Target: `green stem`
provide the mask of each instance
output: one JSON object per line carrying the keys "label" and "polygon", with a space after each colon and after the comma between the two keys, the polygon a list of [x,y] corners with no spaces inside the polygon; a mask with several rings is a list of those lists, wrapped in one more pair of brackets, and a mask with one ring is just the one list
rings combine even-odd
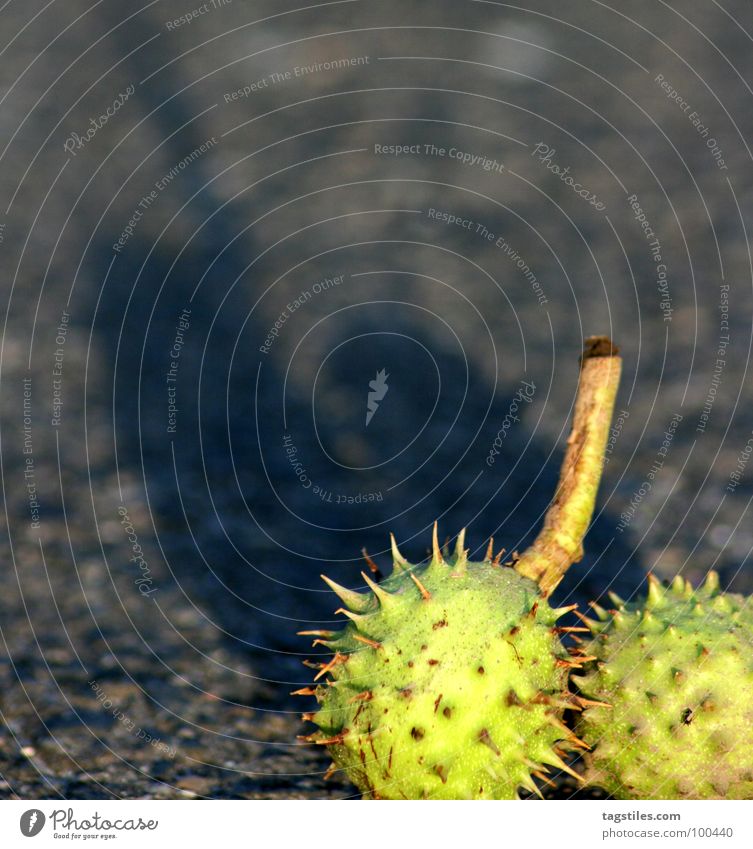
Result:
{"label": "green stem", "polygon": [[569,567],[583,557],[583,541],[593,514],[621,371],[621,357],[607,336],[586,338],[581,363],[581,370],[572,428],[555,496],[546,514],[543,527],[535,541],[515,563],[515,570],[539,584],[543,595],[548,596],[559,583]]}

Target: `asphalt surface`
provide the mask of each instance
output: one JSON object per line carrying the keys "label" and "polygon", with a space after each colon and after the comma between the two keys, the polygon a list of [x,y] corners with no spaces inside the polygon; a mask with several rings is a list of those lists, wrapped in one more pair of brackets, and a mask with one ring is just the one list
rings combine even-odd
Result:
{"label": "asphalt surface", "polygon": [[[699,580],[711,566],[735,592],[753,592],[750,366],[753,269],[748,241],[753,208],[751,20],[749,0],[605,3],[388,2],[148,4],[128,10],[114,0],[11,3],[0,9],[0,246],[3,316],[0,356],[0,548],[0,798],[346,798],[358,796],[342,775],[323,780],[330,759],[295,739],[306,730],[290,692],[310,682],[308,643],[295,632],[333,621],[336,604],[318,574],[358,587],[362,546],[386,569],[390,530],[413,561],[425,557],[434,518],[448,537],[464,526],[477,552],[491,535],[511,552],[531,541],[553,491],[577,381],[577,359],[584,335],[607,333],[624,352],[624,378],[596,517],[581,561],[562,584],[556,600],[586,603],[613,588],[626,598],[640,591],[647,571]],[[564,778],[550,794],[583,796]]]}

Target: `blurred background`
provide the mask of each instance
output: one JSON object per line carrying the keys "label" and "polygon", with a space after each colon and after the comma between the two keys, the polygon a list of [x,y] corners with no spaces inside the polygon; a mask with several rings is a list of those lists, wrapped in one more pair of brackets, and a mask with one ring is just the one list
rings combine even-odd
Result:
{"label": "blurred background", "polygon": [[0,249],[3,320],[0,356],[0,547],[0,796],[29,798],[350,797],[355,792],[339,775],[326,782],[327,754],[298,744],[301,705],[288,694],[310,681],[308,640],[295,632],[332,623],[336,602],[319,573],[357,588],[363,547],[387,570],[389,531],[414,562],[425,557],[434,519],[449,538],[464,526],[477,556],[491,535],[511,552],[531,542],[554,489],[575,393],[583,336],[608,333],[624,352],[624,375],[596,517],[581,561],[558,589],[557,601],[586,603],[612,588],[627,598],[640,591],[647,572],[698,580],[712,566],[734,592],[752,592],[750,502],[753,492],[750,356],[752,325],[751,21],[749,0],[611,3],[532,0],[518,6],[489,0],[294,3],[234,0],[7,2],[0,9]]}

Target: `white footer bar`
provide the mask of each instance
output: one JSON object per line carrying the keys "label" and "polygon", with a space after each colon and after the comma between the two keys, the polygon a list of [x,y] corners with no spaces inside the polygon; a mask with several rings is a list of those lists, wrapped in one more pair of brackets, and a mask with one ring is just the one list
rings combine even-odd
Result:
{"label": "white footer bar", "polygon": [[177,801],[7,801],[0,804],[0,847],[29,847],[85,845],[128,847],[204,847],[208,849],[241,846],[251,849],[297,849],[319,843],[361,849],[387,849],[391,846],[482,846],[486,849],[529,846],[576,847],[583,849],[599,847],[707,847],[716,849],[753,846],[753,802],[737,801],[689,802],[526,801],[522,802],[451,802],[221,801],[187,800]]}

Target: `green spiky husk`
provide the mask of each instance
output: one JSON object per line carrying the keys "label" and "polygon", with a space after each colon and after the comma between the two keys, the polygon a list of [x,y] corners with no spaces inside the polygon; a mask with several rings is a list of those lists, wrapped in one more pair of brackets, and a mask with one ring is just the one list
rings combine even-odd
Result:
{"label": "green spiky husk", "polygon": [[562,612],[551,608],[535,583],[510,568],[488,561],[471,563],[462,549],[452,558],[434,557],[428,565],[415,567],[399,560],[392,575],[364,597],[333,587],[348,606],[351,620],[343,631],[322,641],[335,655],[320,671],[320,681],[315,691],[320,710],[305,716],[320,727],[305,740],[328,746],[336,766],[343,769],[364,795],[371,798],[516,799],[520,788],[538,793],[536,779],[543,780],[550,767],[566,768],[561,756],[573,747],[574,737],[561,721],[568,704],[567,677],[570,666],[578,663],[562,648],[555,623]]}
{"label": "green spiky husk", "polygon": [[578,718],[577,731],[593,749],[587,756],[587,780],[621,799],[753,799],[753,628],[750,607],[742,596],[720,592],[716,573],[711,573],[703,586],[696,590],[679,576],[665,589],[652,577],[647,598],[639,604],[626,604],[613,596],[616,608],[609,612],[596,607],[601,621],[589,623],[596,636],[585,650],[596,657],[584,677],[572,677],[584,697],[611,704],[611,708],[591,706]]}

